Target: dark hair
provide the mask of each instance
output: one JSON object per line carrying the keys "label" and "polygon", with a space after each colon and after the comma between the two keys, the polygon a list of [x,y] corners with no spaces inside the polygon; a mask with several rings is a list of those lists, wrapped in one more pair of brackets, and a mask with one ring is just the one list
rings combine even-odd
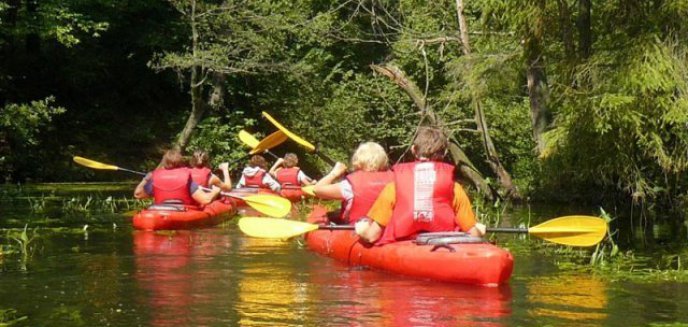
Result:
{"label": "dark hair", "polygon": [[187,161],[182,155],[180,151],[176,149],[168,149],[164,154],[162,160],[162,166],[167,169],[171,169],[176,168],[183,167],[187,166]]}
{"label": "dark hair", "polygon": [[190,166],[198,168],[207,167],[209,167],[209,163],[210,159],[208,154],[206,151],[200,150],[196,150],[193,154],[190,159]]}
{"label": "dark hair", "polygon": [[443,158],[448,147],[448,139],[441,130],[429,127],[420,127],[413,143],[415,150],[416,157],[436,160]]}
{"label": "dark hair", "polygon": [[250,158],[249,162],[249,166],[252,167],[257,167],[261,168],[265,170],[267,169],[267,162],[266,160],[263,156],[259,155],[254,155]]}

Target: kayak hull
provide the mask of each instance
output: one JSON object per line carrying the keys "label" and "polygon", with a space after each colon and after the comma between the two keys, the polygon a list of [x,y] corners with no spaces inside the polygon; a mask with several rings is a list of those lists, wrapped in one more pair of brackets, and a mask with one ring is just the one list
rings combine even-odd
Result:
{"label": "kayak hull", "polygon": [[213,226],[223,222],[231,218],[236,212],[236,205],[233,201],[226,199],[220,199],[212,202],[201,210],[191,209],[186,209],[182,211],[173,210],[147,209],[142,210],[133,216],[133,227],[140,230],[174,230],[199,228]]}
{"label": "kayak hull", "polygon": [[[362,243],[354,232],[350,230],[316,230],[305,235],[308,248],[315,252],[335,259],[352,266],[363,266],[407,276],[446,282],[492,286],[507,283],[513,270],[513,257],[510,252],[489,243],[450,244],[445,247],[440,247],[433,251],[434,245],[419,245],[411,241],[402,241],[380,246],[372,246]],[[322,223],[325,209],[316,207],[307,220],[313,223]]]}

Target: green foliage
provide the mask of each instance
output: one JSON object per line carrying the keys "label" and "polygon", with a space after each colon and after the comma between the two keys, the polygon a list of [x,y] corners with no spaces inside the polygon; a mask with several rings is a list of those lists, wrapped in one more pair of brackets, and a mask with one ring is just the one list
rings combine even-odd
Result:
{"label": "green foliage", "polygon": [[54,117],[65,112],[64,108],[54,106],[54,97],[49,97],[43,100],[35,101],[25,104],[7,104],[0,111],[0,170],[3,171],[3,178],[7,180],[11,178],[13,171],[24,162],[31,159],[29,152],[37,150],[40,144],[38,136],[43,129],[49,128]]}
{"label": "green foliage", "polygon": [[204,119],[198,126],[188,146],[188,152],[191,153],[195,150],[203,150],[211,154],[211,160],[214,167],[220,163],[228,161],[231,162],[238,160],[246,154],[248,149],[238,138],[238,133],[243,129],[250,130],[250,126],[255,125],[255,119],[247,118],[242,111],[227,112],[224,117],[210,116]]}

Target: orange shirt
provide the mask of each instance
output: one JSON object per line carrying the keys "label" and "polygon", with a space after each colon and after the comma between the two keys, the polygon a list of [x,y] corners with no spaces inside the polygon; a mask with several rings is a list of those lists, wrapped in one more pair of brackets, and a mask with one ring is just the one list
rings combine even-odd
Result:
{"label": "orange shirt", "polygon": [[[395,183],[388,183],[378,197],[368,213],[368,217],[372,219],[382,226],[386,226],[391,219],[396,199]],[[469,199],[467,195],[459,183],[454,183],[454,192],[453,209],[456,214],[455,221],[462,231],[467,231],[473,227],[476,223],[476,219]]]}

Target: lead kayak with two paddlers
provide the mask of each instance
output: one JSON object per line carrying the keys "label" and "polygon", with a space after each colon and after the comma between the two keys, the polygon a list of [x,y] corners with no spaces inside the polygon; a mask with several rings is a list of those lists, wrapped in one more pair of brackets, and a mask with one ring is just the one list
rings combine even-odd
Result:
{"label": "lead kayak with two paddlers", "polygon": [[202,208],[198,207],[186,206],[178,204],[161,204],[153,205],[136,213],[133,218],[133,224],[134,228],[142,230],[170,230],[189,229],[207,227],[216,225],[232,218],[237,212],[237,207],[233,200],[225,198],[225,199],[216,200],[207,205]]}
{"label": "lead kayak with two paddlers", "polygon": [[[418,278],[458,283],[494,286],[508,282],[513,270],[513,257],[510,252],[482,239],[454,233],[443,235],[420,235],[417,240],[401,241],[381,246],[372,246],[362,243],[353,230],[335,230],[319,229],[305,234],[306,245],[312,251],[335,259],[352,266],[363,266]],[[315,206],[307,221],[311,223],[322,223],[327,211],[325,207]]]}

